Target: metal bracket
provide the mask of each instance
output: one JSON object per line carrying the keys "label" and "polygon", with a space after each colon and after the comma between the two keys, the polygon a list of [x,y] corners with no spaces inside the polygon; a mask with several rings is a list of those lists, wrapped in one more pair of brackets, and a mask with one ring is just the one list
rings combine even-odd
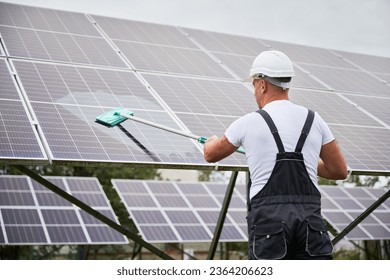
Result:
{"label": "metal bracket", "polygon": [[231,176],[222,207],[217,223],[211,245],[209,251],[207,260],[212,260],[214,257],[217,247],[222,230],[226,216],[230,203],[238,174],[238,171],[233,171]]}

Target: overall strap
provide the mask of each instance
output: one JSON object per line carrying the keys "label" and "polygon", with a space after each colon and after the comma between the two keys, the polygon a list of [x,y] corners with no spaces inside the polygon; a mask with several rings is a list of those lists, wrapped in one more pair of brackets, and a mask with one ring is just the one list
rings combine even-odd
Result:
{"label": "overall strap", "polygon": [[295,152],[301,153],[304,143],[309,133],[314,119],[315,113],[309,109],[308,112],[308,114],[299,139],[296,147]]}
{"label": "overall strap", "polygon": [[261,109],[257,111],[264,119],[269,127],[272,134],[274,138],[277,145],[278,149],[280,153],[284,153],[285,151],[283,144],[280,137],[277,129],[273,121],[268,113],[264,110],[261,110]]}

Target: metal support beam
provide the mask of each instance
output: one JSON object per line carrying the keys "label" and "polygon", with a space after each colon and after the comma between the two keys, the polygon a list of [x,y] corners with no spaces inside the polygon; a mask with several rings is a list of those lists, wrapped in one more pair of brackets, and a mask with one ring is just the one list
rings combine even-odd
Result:
{"label": "metal support beam", "polygon": [[389,198],[390,194],[390,190],[381,197],[369,207],[360,215],[350,224],[343,230],[332,240],[332,244],[335,245],[343,238],[352,230],[362,221],[369,215],[378,207],[385,201]]}
{"label": "metal support beam", "polygon": [[66,200],[75,205],[102,222],[120,233],[126,236],[130,239],[139,244],[162,259],[171,260],[174,259],[163,252],[145,241],[136,234],[129,231],[125,228],[100,213],[81,201],[64,191],[49,181],[40,176],[24,166],[16,165],[15,166],[18,170],[52,191]]}
{"label": "metal support beam", "polygon": [[214,257],[217,247],[222,230],[226,216],[230,203],[235,185],[238,174],[238,171],[232,171],[232,173],[223,203],[221,211],[218,220],[212,241],[209,251],[208,256],[208,260],[212,260]]}

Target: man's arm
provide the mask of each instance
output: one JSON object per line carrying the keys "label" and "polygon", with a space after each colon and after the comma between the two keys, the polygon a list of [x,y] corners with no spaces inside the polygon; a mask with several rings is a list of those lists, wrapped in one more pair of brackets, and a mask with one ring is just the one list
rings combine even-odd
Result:
{"label": "man's arm", "polygon": [[326,179],[330,179],[335,180],[344,179],[347,177],[348,173],[346,162],[338,145],[336,141],[334,140],[329,143],[322,146],[320,153],[320,157],[318,165],[318,176],[322,177]]}
{"label": "man's arm", "polygon": [[229,142],[225,135],[224,135],[220,138],[214,135],[207,140],[204,145],[204,159],[208,162],[216,162],[221,160],[225,158],[235,152],[238,149],[234,145]]}

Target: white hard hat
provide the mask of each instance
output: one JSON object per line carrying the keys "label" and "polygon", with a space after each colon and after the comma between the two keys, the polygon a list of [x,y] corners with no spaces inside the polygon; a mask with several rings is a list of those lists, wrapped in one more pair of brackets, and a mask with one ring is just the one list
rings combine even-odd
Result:
{"label": "white hard hat", "polygon": [[273,50],[271,51],[265,51],[261,53],[255,59],[250,70],[250,74],[248,78],[243,81],[248,82],[253,82],[254,79],[259,78],[264,78],[268,80],[272,83],[283,88],[289,88],[290,84],[289,82],[283,82],[274,78],[290,78],[294,76],[294,72],[293,65],[291,61],[286,54],[280,51]]}

